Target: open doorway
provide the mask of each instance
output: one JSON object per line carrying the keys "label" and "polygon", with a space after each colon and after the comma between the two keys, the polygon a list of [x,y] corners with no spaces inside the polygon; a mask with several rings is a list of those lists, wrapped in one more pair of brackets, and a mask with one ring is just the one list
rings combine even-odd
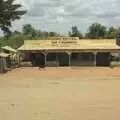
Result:
{"label": "open doorway", "polygon": [[48,53],[47,56],[46,65],[49,67],[56,67],[57,65],[57,54],[55,53]]}
{"label": "open doorway", "polygon": [[69,54],[67,53],[58,53],[57,56],[59,62],[59,66],[69,66]]}
{"label": "open doorway", "polygon": [[31,59],[32,65],[37,67],[40,66],[38,67],[42,66],[41,67],[45,66],[45,55],[42,53],[32,53],[31,55]]}
{"label": "open doorway", "polygon": [[98,52],[96,56],[96,66],[110,66],[110,53],[108,52]]}
{"label": "open doorway", "polygon": [[74,66],[93,66],[94,64],[94,54],[91,52],[85,52],[87,53],[84,52],[82,53],[72,53],[71,56],[71,65]]}

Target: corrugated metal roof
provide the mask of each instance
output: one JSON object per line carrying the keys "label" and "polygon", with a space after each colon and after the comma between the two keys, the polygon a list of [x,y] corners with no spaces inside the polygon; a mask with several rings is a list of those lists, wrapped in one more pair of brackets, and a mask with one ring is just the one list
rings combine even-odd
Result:
{"label": "corrugated metal roof", "polygon": [[7,50],[11,52],[15,52],[16,54],[17,51],[11,47],[9,46],[6,46],[2,47],[2,49]]}
{"label": "corrugated metal roof", "polygon": [[0,57],[5,57],[5,58],[9,56],[9,54],[4,53],[0,53]]}

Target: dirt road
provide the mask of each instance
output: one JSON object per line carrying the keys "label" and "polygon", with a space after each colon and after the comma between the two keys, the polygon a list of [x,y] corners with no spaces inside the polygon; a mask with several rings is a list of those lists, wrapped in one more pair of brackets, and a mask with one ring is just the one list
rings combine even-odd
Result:
{"label": "dirt road", "polygon": [[115,69],[107,68],[62,68],[57,69],[55,68],[48,68],[45,70],[41,70],[41,71],[36,68],[21,68],[12,71],[4,75],[0,75],[0,120],[116,120],[120,119],[120,68],[113,68]]}

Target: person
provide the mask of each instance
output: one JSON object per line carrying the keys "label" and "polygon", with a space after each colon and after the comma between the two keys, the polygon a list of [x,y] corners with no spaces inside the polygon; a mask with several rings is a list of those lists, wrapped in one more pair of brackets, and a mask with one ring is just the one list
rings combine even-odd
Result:
{"label": "person", "polygon": [[40,64],[39,67],[39,69],[44,69],[45,71],[45,64]]}
{"label": "person", "polygon": [[45,69],[45,60],[43,55],[38,54],[37,59],[37,63],[39,64],[37,64],[39,67],[39,69]]}

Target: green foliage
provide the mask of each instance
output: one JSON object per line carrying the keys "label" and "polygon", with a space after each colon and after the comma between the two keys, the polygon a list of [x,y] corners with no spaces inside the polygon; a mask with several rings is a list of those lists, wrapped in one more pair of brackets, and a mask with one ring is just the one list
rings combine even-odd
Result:
{"label": "green foliage", "polygon": [[108,39],[112,39],[116,38],[117,32],[117,31],[114,27],[110,27],[107,32],[107,37]]}
{"label": "green foliage", "polygon": [[2,46],[6,46],[6,45],[10,46],[14,48],[18,48],[19,47],[23,44],[24,40],[24,36],[20,35],[12,35],[8,38],[5,38],[0,40],[1,47]]}
{"label": "green foliage", "polygon": [[9,37],[5,37],[0,39],[0,46],[6,46],[7,45],[12,47],[16,49],[17,48],[18,48],[24,44],[24,40],[30,40],[35,39],[33,40],[44,39],[36,36],[35,37],[27,36],[26,36],[22,34],[14,34],[12,33]]}
{"label": "green foliage", "polygon": [[86,35],[88,38],[95,39],[105,38],[106,36],[107,31],[106,27],[98,23],[94,23],[91,25],[90,26],[88,30],[88,33]]}
{"label": "green foliage", "polygon": [[31,24],[27,24],[23,26],[23,34],[29,38],[30,39],[38,39],[39,38],[44,39],[50,37],[58,36],[60,35],[55,32],[50,32],[42,31],[35,29]]}
{"label": "green foliage", "polygon": [[11,33],[9,29],[10,26],[11,28],[11,22],[17,19],[21,19],[19,18],[27,12],[23,10],[19,10],[20,7],[21,9],[21,5],[19,4],[14,4],[14,1],[16,0],[0,0],[0,27],[2,31],[3,31],[5,35],[7,35]]}
{"label": "green foliage", "polygon": [[70,37],[76,37],[83,38],[83,37],[82,33],[78,30],[77,26],[72,26],[71,30],[72,31],[68,33]]}
{"label": "green foliage", "polygon": [[51,38],[52,37],[56,36],[56,33],[55,32],[51,32],[48,34]]}
{"label": "green foliage", "polygon": [[120,27],[119,27],[116,32],[116,38],[119,39],[120,39]]}
{"label": "green foliage", "polygon": [[27,24],[23,26],[23,34],[27,36],[35,37],[37,34],[37,30],[35,30],[31,24]]}

